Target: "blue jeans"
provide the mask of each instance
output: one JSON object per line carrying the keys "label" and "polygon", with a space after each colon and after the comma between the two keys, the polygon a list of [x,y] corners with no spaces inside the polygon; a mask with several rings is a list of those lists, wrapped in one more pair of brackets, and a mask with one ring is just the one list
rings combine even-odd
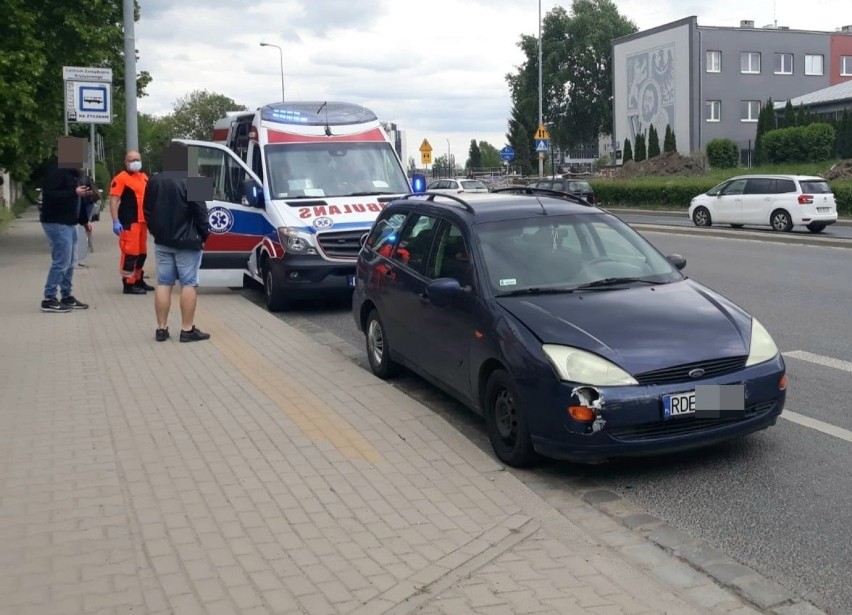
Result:
{"label": "blue jeans", "polygon": [[202,250],[179,249],[155,243],[155,254],[157,266],[157,285],[173,286],[178,279],[182,287],[198,287],[198,274],[202,257]]}
{"label": "blue jeans", "polygon": [[42,225],[50,245],[52,262],[44,289],[44,297],[49,300],[57,297],[57,286],[64,298],[72,295],[72,283],[77,243],[77,232],[74,225],[51,223],[43,223]]}

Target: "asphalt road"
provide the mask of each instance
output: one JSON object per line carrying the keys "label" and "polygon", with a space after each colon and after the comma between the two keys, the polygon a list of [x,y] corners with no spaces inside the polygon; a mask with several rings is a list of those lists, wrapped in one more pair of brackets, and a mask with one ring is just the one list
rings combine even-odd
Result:
{"label": "asphalt road", "polygon": [[[664,224],[664,225],[679,226],[700,230],[695,227],[693,222],[688,218],[687,212],[655,212],[648,210],[640,212],[618,209],[614,209],[611,211],[628,223]],[[828,226],[823,232],[817,234],[809,232],[805,226],[796,226],[788,233],[796,236],[852,239],[852,225],[841,223]],[[715,229],[739,230],[767,234],[778,233],[767,226],[747,226],[742,229],[731,229],[730,225],[717,224],[710,228]]]}
{"label": "asphalt road", "polygon": [[[700,538],[830,613],[852,613],[852,533],[852,417],[848,383],[852,369],[852,327],[848,327],[852,271],[850,250],[702,236],[701,229],[684,228],[684,235],[646,231],[644,235],[664,253],[680,253],[689,260],[684,273],[735,301],[758,318],[773,335],[787,362],[790,384],[785,414],[775,427],[740,440],[691,453],[589,466],[547,461],[532,471],[515,472],[533,488],[555,487],[577,477],[589,478],[695,537]],[[282,319],[336,347],[366,368],[363,339],[352,321],[346,296],[337,301],[301,305],[296,311],[279,315]],[[406,374],[394,381],[395,385],[435,410],[485,451],[491,450],[480,419],[416,376]],[[815,428],[791,421],[800,415],[820,421]],[[260,303],[260,293],[244,290],[246,298]]]}

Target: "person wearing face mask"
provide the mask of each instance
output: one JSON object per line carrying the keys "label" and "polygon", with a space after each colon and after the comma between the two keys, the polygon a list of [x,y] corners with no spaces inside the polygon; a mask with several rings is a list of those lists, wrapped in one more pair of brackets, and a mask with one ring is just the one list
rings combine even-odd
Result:
{"label": "person wearing face mask", "polygon": [[142,171],[142,162],[139,152],[131,150],[125,155],[125,168],[112,179],[110,190],[110,212],[113,223],[113,231],[118,237],[121,254],[120,261],[120,272],[123,283],[123,294],[144,294],[155,287],[145,284],[143,267],[147,256],[147,227],[143,213],[144,194],[149,177]]}

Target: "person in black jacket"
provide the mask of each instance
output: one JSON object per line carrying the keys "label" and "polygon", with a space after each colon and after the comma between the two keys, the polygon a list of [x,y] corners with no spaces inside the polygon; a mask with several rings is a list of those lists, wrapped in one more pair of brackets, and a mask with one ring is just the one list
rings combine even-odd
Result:
{"label": "person in black jacket", "polygon": [[[86,140],[73,137],[61,137],[58,144],[58,160],[51,165],[43,190],[40,220],[51,248],[51,264],[44,289],[44,298],[40,305],[43,312],[66,313],[73,309],[87,309],[88,305],[79,301],[73,296],[72,287],[77,244],[77,233],[76,226],[81,216],[82,198],[91,196],[88,188],[82,184],[81,169]],[[57,299],[57,290],[61,295],[61,299]]]}
{"label": "person in black jacket", "polygon": [[[143,204],[144,219],[155,242],[155,254],[157,266],[157,286],[155,292],[155,308],[157,323],[155,338],[159,342],[169,338],[168,323],[172,289],[176,281],[181,281],[180,304],[182,323],[180,337],[182,343],[209,339],[210,335],[199,330],[193,323],[197,301],[198,276],[204,243],[209,235],[209,226],[206,202],[188,200],[187,188],[188,180],[185,170],[167,170],[150,178],[146,189]],[[166,169],[170,168],[167,160]]]}

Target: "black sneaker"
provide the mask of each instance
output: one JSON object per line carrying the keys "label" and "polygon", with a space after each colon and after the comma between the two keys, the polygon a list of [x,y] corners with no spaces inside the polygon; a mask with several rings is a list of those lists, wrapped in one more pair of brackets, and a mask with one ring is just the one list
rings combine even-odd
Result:
{"label": "black sneaker", "polygon": [[139,286],[135,285],[131,285],[125,284],[123,290],[123,294],[129,294],[136,295],[147,294],[147,291],[143,288]]}
{"label": "black sneaker", "polygon": [[69,306],[65,305],[55,298],[51,299],[46,299],[41,302],[41,311],[45,312],[66,313],[71,311],[71,308]]}
{"label": "black sneaker", "polygon": [[143,289],[146,291],[151,291],[155,290],[155,287],[148,284],[142,279],[140,279],[133,285],[135,286]]}
{"label": "black sneaker", "polygon": [[206,340],[210,338],[210,334],[205,333],[193,326],[191,330],[187,331],[182,330],[180,334],[180,342],[186,342],[201,341]]}
{"label": "black sneaker", "polygon": [[170,336],[168,329],[168,327],[160,329],[160,328],[156,329],[155,338],[157,342],[162,342],[167,340]]}
{"label": "black sneaker", "polygon": [[71,309],[85,309],[89,308],[89,305],[78,301],[74,296],[70,296],[61,299],[60,303],[65,306]]}

